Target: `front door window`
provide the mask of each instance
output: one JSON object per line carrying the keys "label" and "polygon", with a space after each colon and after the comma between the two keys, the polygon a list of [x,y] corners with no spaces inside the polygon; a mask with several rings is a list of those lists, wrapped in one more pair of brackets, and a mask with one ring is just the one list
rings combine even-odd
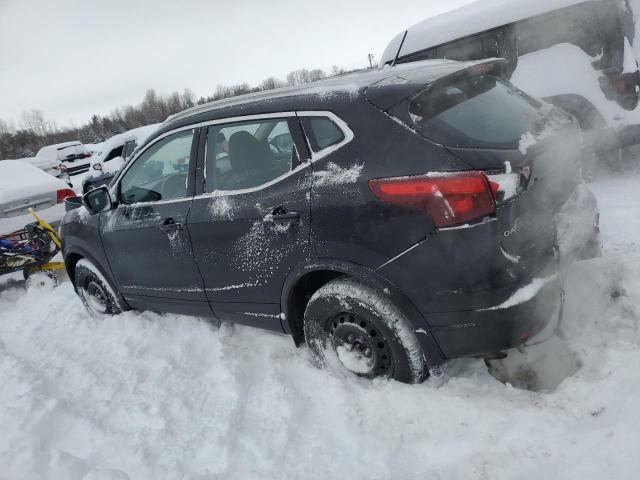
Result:
{"label": "front door window", "polygon": [[120,184],[120,199],[122,203],[129,204],[186,198],[190,155],[193,141],[194,131],[189,130],[171,135],[157,142],[147,149],[135,162],[124,175]]}

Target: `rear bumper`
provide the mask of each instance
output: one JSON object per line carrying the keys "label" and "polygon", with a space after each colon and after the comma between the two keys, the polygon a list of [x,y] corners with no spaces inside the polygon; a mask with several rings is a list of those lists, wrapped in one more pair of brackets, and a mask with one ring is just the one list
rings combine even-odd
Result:
{"label": "rear bumper", "polygon": [[[499,220],[480,224],[472,228],[439,232],[379,269],[381,274],[403,291],[421,313],[426,323],[425,334],[430,333],[446,359],[490,353],[510,349],[525,343],[557,318],[561,309],[563,287],[557,275],[560,264],[584,256],[585,248],[598,240],[598,208],[595,196],[583,185],[578,185],[564,205],[541,221],[527,222],[525,214],[515,215],[520,223]],[[519,244],[527,248],[534,236],[546,223],[553,225],[550,236],[539,237],[542,246],[536,249],[518,250]],[[507,244],[514,229],[519,234],[518,243]],[[416,325],[416,332],[421,333],[421,325]],[[543,279],[549,280],[540,285]]]}
{"label": "rear bumper", "polygon": [[[563,292],[561,280],[555,276],[546,280],[536,279],[520,288],[504,303],[488,309],[431,314],[427,317],[431,326],[431,331],[442,351],[445,358],[449,359],[489,353],[506,350],[520,346],[539,333],[551,322],[558,320],[562,314]],[[536,290],[532,297],[527,299],[527,290]],[[537,283],[544,282],[540,288],[536,289]],[[526,301],[519,301],[522,297]]]}

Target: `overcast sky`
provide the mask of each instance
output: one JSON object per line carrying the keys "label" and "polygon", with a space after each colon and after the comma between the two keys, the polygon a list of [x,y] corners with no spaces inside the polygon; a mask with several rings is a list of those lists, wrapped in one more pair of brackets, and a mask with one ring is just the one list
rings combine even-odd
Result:
{"label": "overcast sky", "polygon": [[0,118],[20,124],[22,111],[37,108],[60,125],[85,123],[93,113],[106,114],[121,105],[140,103],[147,88],[154,88],[162,94],[189,87],[198,96],[212,94],[217,84],[257,83],[270,76],[285,77],[289,71],[299,68],[322,68],[328,70],[334,65],[349,67],[367,65],[367,53],[373,53],[378,59],[391,38],[405,28],[425,18],[467,4],[472,0],[409,0],[393,2],[386,0],[169,0],[0,0]]}

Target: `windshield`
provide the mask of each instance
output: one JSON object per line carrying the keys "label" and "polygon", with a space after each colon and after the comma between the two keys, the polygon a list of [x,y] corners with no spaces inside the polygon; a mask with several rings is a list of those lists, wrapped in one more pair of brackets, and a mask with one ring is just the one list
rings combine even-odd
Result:
{"label": "windshield", "polygon": [[536,122],[540,120],[540,104],[522,94],[509,84],[491,75],[474,75],[456,79],[441,85],[434,85],[412,100],[409,108],[411,119],[423,135],[439,143],[446,145],[459,147],[492,148],[516,148],[522,135],[530,131]]}

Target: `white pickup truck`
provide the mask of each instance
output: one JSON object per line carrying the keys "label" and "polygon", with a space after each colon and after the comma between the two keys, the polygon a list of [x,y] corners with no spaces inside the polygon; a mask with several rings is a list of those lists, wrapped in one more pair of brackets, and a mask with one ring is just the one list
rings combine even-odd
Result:
{"label": "white pickup truck", "polygon": [[35,158],[39,161],[44,161],[49,160],[58,162],[61,166],[63,172],[73,175],[79,174],[88,171],[91,163],[91,153],[80,141],[72,141],[43,147],[38,151]]}

